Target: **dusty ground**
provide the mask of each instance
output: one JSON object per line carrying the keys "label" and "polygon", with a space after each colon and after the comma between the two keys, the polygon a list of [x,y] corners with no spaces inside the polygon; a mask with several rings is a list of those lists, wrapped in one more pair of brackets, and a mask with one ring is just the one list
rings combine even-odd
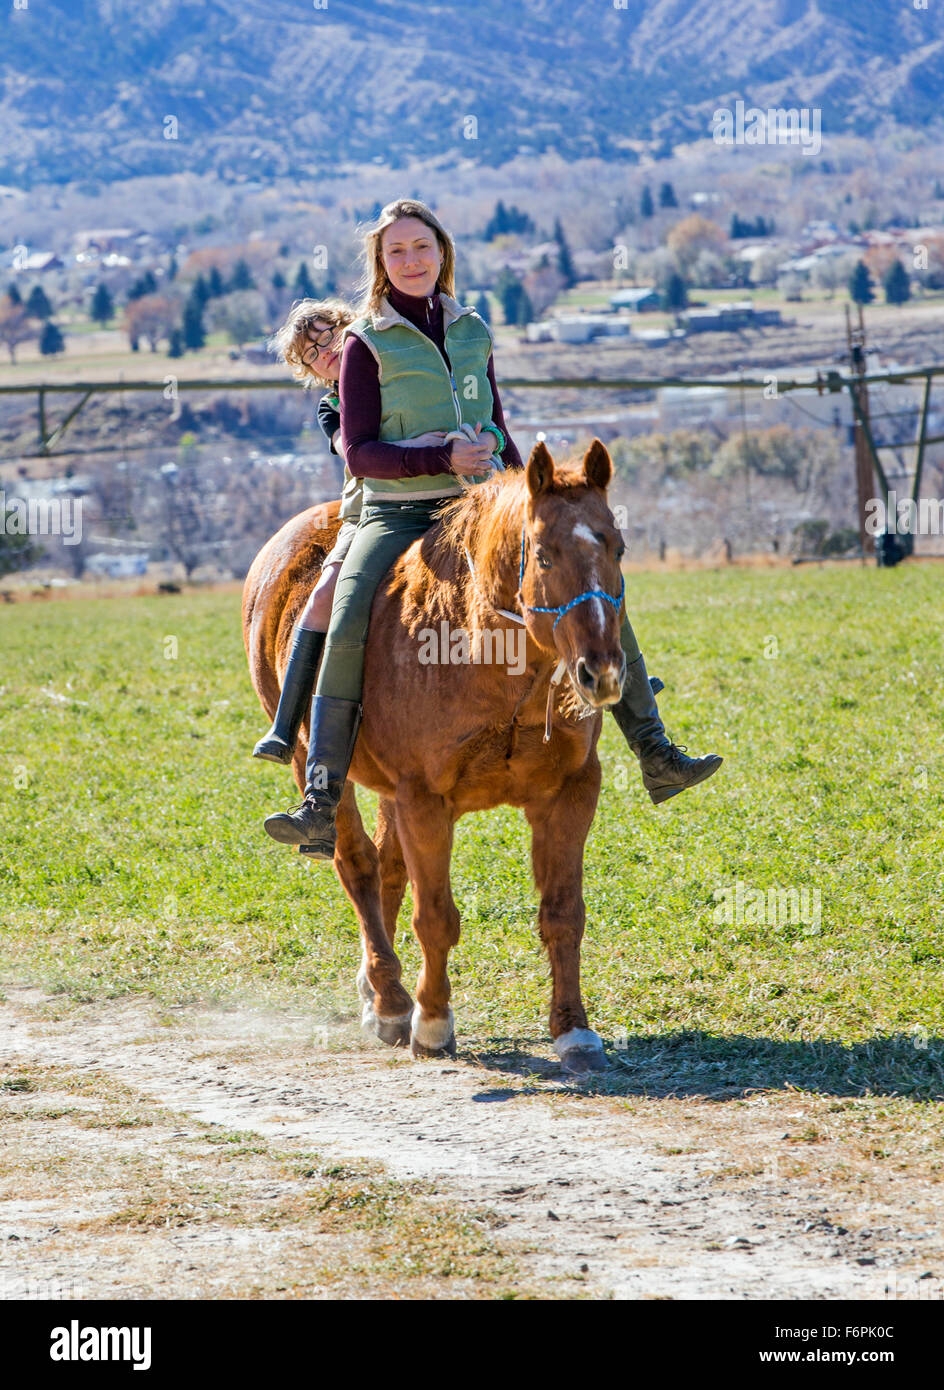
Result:
{"label": "dusty ground", "polygon": [[458,1061],[418,1063],[365,1043],[350,1022],[319,1028],[301,1014],[159,1008],[139,1000],[77,1005],[30,988],[10,987],[0,1011],[0,1290],[4,1295],[96,1298],[290,1296],[692,1298],[941,1298],[944,1287],[944,1228],[939,1170],[905,1101],[845,1100],[788,1091],[733,1097],[590,1094],[562,1080],[549,1049],[476,1055],[461,1046]]}

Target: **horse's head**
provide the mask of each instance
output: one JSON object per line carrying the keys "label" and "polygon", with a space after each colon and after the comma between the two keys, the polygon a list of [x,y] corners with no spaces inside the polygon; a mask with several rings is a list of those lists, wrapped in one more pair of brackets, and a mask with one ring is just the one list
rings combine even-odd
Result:
{"label": "horse's head", "polygon": [[579,466],[557,469],[543,441],[535,445],[527,464],[528,501],[524,521],[522,570],[519,598],[530,634],[539,646],[565,659],[573,685],[590,705],[601,708],[618,702],[625,673],[625,659],[620,642],[623,584],[620,563],[625,547],[605,497],[613,466],[605,446],[595,438]]}

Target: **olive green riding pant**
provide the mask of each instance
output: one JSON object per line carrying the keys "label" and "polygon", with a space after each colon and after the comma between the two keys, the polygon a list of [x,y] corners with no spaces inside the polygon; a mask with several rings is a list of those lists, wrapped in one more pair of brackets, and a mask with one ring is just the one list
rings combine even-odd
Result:
{"label": "olive green riding pant", "polygon": [[[436,512],[452,498],[436,498],[405,502],[373,502],[364,504],[358,528],[339,573],[316,691],[317,695],[359,702],[362,693],[364,656],[373,599],[386,572],[414,541],[423,536],[436,519]],[[629,620],[624,617],[621,628],[621,645],[630,664],[641,654]]]}

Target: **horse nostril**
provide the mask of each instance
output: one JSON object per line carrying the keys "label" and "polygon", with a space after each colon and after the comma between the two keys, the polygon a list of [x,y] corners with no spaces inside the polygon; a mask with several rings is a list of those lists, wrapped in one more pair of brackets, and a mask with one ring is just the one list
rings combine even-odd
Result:
{"label": "horse nostril", "polygon": [[579,658],[576,666],[578,679],[583,686],[589,689],[593,689],[596,683],[596,679],[584,658]]}

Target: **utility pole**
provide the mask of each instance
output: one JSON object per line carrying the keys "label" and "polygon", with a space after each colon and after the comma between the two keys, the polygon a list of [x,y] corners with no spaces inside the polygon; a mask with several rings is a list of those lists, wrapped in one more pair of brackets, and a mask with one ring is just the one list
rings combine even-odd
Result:
{"label": "utility pole", "polygon": [[874,495],[872,454],[868,434],[869,411],[868,388],[864,380],[866,372],[866,335],[862,305],[858,304],[858,324],[853,326],[848,303],[845,308],[848,347],[851,373],[858,379],[850,387],[854,410],[854,436],[858,523],[863,560],[868,559],[868,543],[870,539],[866,530],[867,504]]}

